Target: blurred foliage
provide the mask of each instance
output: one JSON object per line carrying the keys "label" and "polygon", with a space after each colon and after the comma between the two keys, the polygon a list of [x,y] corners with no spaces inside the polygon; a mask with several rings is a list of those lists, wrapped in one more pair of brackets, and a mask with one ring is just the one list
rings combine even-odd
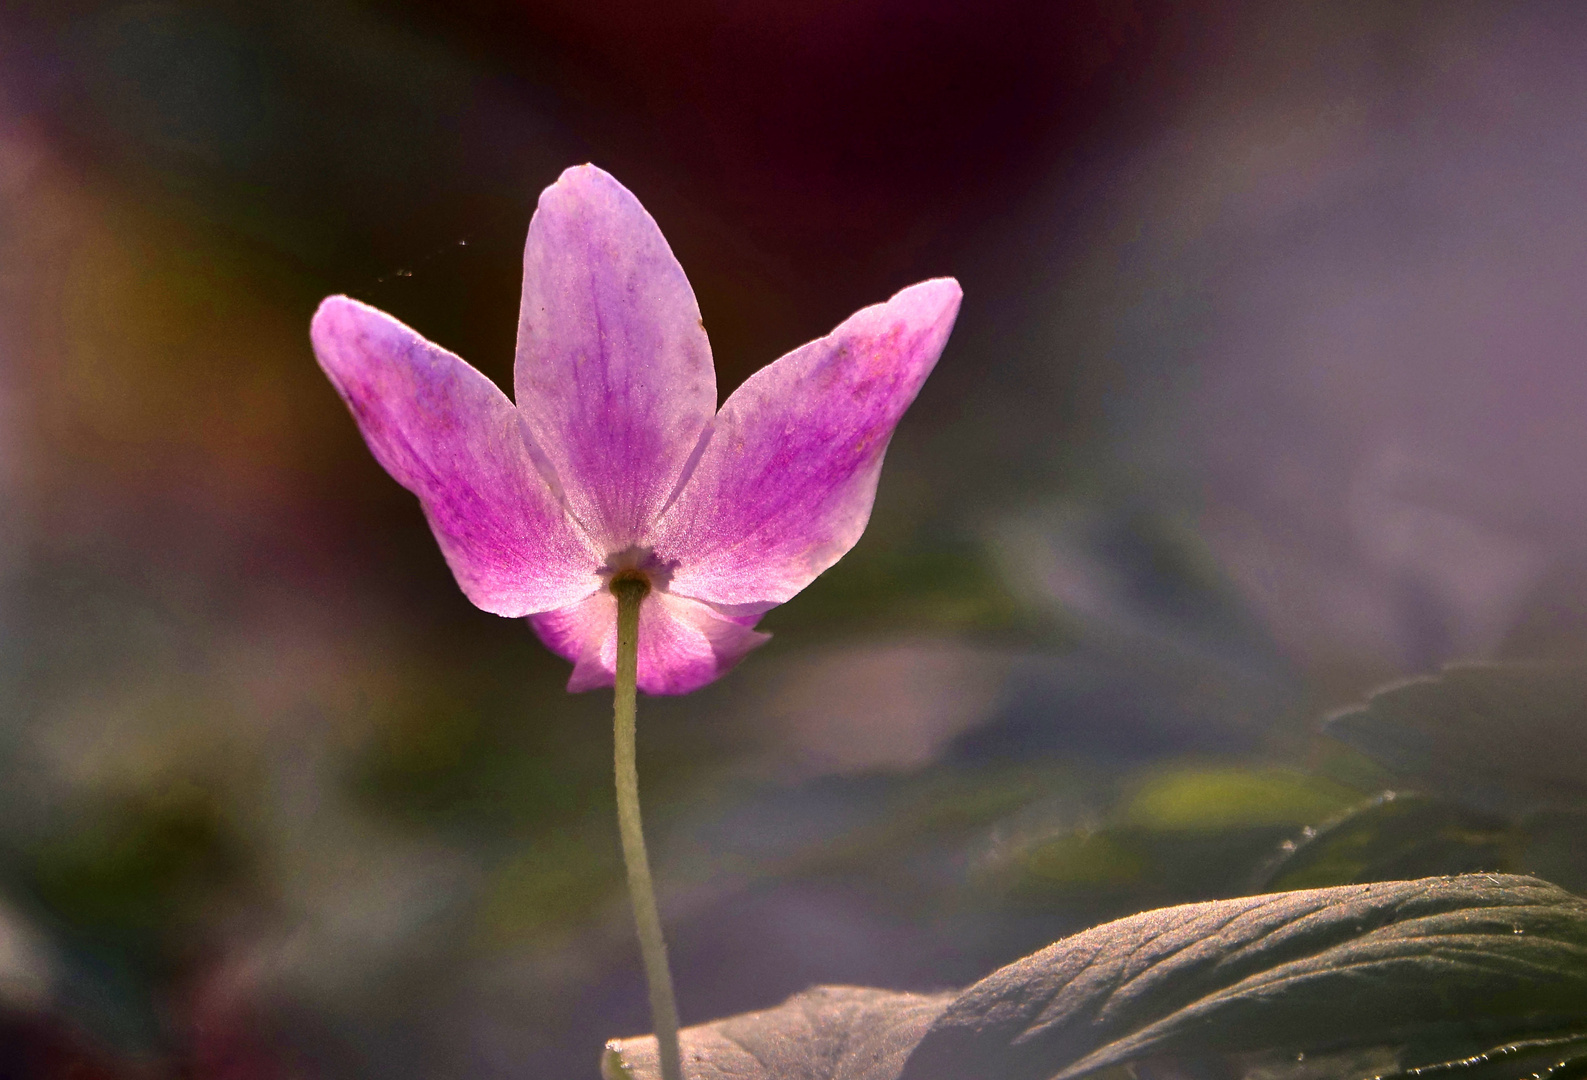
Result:
{"label": "blurred foliage", "polygon": [[[650,725],[661,732],[652,748],[656,796],[650,803],[652,829],[682,853],[688,882],[839,882],[914,920],[978,913],[980,918],[1016,919],[1019,934],[1039,935],[1156,905],[1261,891],[1400,879],[1444,873],[1540,871],[1569,884],[1587,873],[1587,816],[1559,812],[1514,818],[1438,795],[1380,786],[1392,772],[1326,740],[1318,745],[1312,770],[1247,759],[1141,764],[1039,760],[972,767],[949,761],[913,775],[815,779],[796,788],[735,782],[711,796],[709,775],[731,776],[730,755],[704,752],[700,732],[667,727],[674,719],[659,702]],[[608,821],[603,702],[592,702],[582,765],[541,725],[511,720],[465,696],[411,701],[383,721],[353,777],[361,796],[425,827],[479,829],[494,820],[493,866],[477,920],[488,939],[536,940],[622,915],[619,870]],[[775,821],[787,838],[738,849],[692,823]],[[686,792],[698,819],[672,797]]]}
{"label": "blurred foliage", "polygon": [[[919,886],[912,879],[921,867],[922,858],[962,846],[1039,797],[1043,792],[1072,779],[1066,771],[1045,767],[996,767],[973,772],[934,770],[914,780],[828,781],[825,787],[868,786],[880,788],[876,815],[838,836],[827,838],[776,867],[777,876],[815,876],[852,877],[861,866],[877,879],[904,886]],[[926,894],[913,887],[904,887],[899,896],[918,898]]]}
{"label": "blurred foliage", "polygon": [[119,956],[158,975],[162,967],[190,958],[203,947],[202,929],[221,891],[238,885],[249,871],[248,846],[215,794],[190,783],[176,782],[163,789],[117,799],[95,809],[40,844],[32,854],[32,888],[39,902],[77,938],[103,954]]}
{"label": "blurred foliage", "polygon": [[1587,667],[1565,663],[1453,664],[1437,675],[1394,684],[1376,693],[1363,707],[1332,716],[1325,727],[1330,735],[1362,750],[1410,784],[1475,805],[1514,809],[1544,806],[1587,807],[1587,775],[1579,765],[1587,753]]}
{"label": "blurred foliage", "polygon": [[600,814],[565,832],[542,830],[494,870],[479,906],[476,931],[484,944],[562,941],[575,929],[609,913],[605,910],[622,890],[622,864],[611,836],[613,829],[610,817]]}
{"label": "blurred foliage", "polygon": [[1587,894],[1587,809],[1565,811],[1544,811],[1521,818],[1516,826],[1524,838],[1526,844],[1520,860],[1529,871],[1581,894]]}
{"label": "blurred foliage", "polygon": [[[18,889],[25,908],[36,915],[52,944],[51,976],[60,980],[59,1033],[44,1042],[51,1048],[60,1039],[73,1048],[67,1057],[113,1055],[118,1051],[140,1056],[180,1043],[182,1035],[171,1013],[170,989],[188,984],[224,947],[227,917],[235,915],[245,894],[255,906],[269,894],[269,885],[258,872],[256,849],[217,791],[178,779],[161,787],[108,797],[82,807],[17,856]],[[36,1032],[21,1045],[37,1044]],[[0,1042],[0,1059],[8,1052]]]}
{"label": "blurred foliage", "polygon": [[595,778],[604,778],[605,762],[596,745],[582,746],[558,733],[564,717],[556,710],[551,717],[524,716],[520,708],[479,701],[477,695],[447,692],[444,684],[421,684],[417,691],[374,719],[374,731],[351,764],[348,778],[353,794],[388,820],[454,832],[495,835],[522,827],[524,823],[565,821],[606,806],[613,801]]}
{"label": "blurred foliage", "polygon": [[745,792],[738,804],[713,808],[713,816],[757,819],[756,801],[772,798],[796,843],[755,854],[713,852],[712,858],[739,874],[782,881],[837,880],[873,896],[900,917],[934,919],[975,913],[1035,942],[1088,922],[1165,904],[1275,890],[1401,879],[1452,873],[1548,871],[1557,879],[1572,883],[1587,869],[1587,848],[1576,844],[1587,828],[1587,817],[1555,815],[1520,822],[1416,792],[1366,791],[1330,776],[1256,760],[1139,766],[1042,762],[975,770],[943,766],[909,777],[821,781],[805,811],[820,816],[842,802],[854,811],[834,829],[802,831],[789,820],[801,807],[782,794]]}
{"label": "blurred foliage", "polygon": [[1182,765],[1151,771],[1129,799],[1122,812],[1126,824],[1142,830],[1191,830],[1210,831],[1232,827],[1304,825],[1325,818],[1356,799],[1356,794],[1332,781],[1291,770],[1273,768],[1205,767]]}
{"label": "blurred foliage", "polygon": [[[1395,865],[1454,867],[1463,859],[1490,869],[1509,867],[1539,874],[1577,891],[1587,889],[1587,782],[1579,764],[1587,747],[1587,669],[1573,663],[1452,664],[1437,675],[1396,683],[1382,689],[1360,707],[1335,714],[1324,725],[1325,733],[1365,754],[1392,777],[1422,793],[1414,802],[1365,808],[1362,823],[1340,822],[1326,845],[1342,852],[1354,846],[1376,871],[1387,872]],[[1384,837],[1368,852],[1363,830]]]}
{"label": "blurred foliage", "polygon": [[1063,910],[1099,917],[1161,903],[1236,895],[1250,875],[1279,845],[1309,823],[1326,819],[1361,798],[1361,794],[1330,780],[1262,764],[1220,764],[1149,767],[1117,777],[1113,791],[1081,822],[1051,820],[1013,831],[977,867],[978,885],[989,900],[1028,911]]}
{"label": "blurred foliage", "polygon": [[[1310,768],[1252,755],[1183,760],[1030,757],[971,763],[952,754],[914,773],[821,777],[794,783],[749,778],[735,764],[742,749],[695,704],[654,700],[642,729],[647,765],[647,815],[663,891],[687,920],[768,884],[779,894],[837,889],[887,921],[928,928],[972,975],[1089,924],[1162,905],[1272,891],[1469,872],[1537,872],[1573,888],[1587,886],[1587,809],[1565,805],[1497,810],[1478,785],[1420,789],[1399,783],[1397,756],[1360,751],[1372,707],[1356,715],[1351,745],[1324,738],[1311,747]],[[609,938],[626,942],[627,913],[611,815],[606,698],[543,691],[562,671],[523,643],[495,651],[459,641],[456,656],[431,655],[463,677],[444,681],[419,664],[372,697],[342,775],[354,804],[401,831],[462,847],[482,873],[458,910],[467,950],[491,956],[504,948],[587,951]],[[115,981],[166,983],[205,945],[207,925],[251,874],[250,843],[215,788],[175,781],[151,793],[104,799],[47,836],[28,856],[29,886],[47,916]],[[1436,738],[1470,739],[1482,716],[1503,716],[1516,745],[1526,745],[1525,713],[1494,709],[1443,728],[1436,710],[1418,719],[1435,759],[1458,760]],[[532,657],[522,687],[504,678]]]}
{"label": "blurred foliage", "polygon": [[1016,598],[991,561],[983,544],[967,539],[948,539],[918,536],[913,542],[891,547],[864,542],[800,593],[799,602],[774,609],[762,623],[762,629],[791,636],[828,639],[900,631],[922,636],[951,634],[1027,644],[1057,645],[1071,639],[1073,629],[1063,627],[1029,601]]}
{"label": "blurred foliage", "polygon": [[1254,886],[1262,891],[1307,888],[1340,883],[1408,879],[1439,874],[1519,870],[1526,865],[1522,855],[1526,834],[1502,818],[1425,796],[1387,792],[1319,827],[1306,829],[1298,841],[1286,841],[1274,862],[1258,874]]}

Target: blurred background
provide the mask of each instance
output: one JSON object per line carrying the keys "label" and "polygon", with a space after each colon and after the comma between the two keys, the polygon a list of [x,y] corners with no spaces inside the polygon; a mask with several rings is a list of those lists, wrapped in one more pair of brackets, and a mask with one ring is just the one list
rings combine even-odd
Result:
{"label": "blurred background", "polygon": [[[567,166],[593,160],[630,187],[658,220],[697,289],[724,395],[760,366],[919,278],[955,274],[966,295],[955,337],[892,445],[870,531],[846,560],[764,623],[777,637],[722,682],[686,698],[642,702],[639,758],[685,1023],[767,1006],[816,981],[924,989],[962,985],[1071,931],[1153,905],[1279,888],[1477,869],[1528,871],[1587,887],[1585,684],[1572,666],[1587,659],[1587,7],[1562,3],[1215,3],[1208,0],[674,0],[267,0],[232,2],[0,1],[0,1077],[593,1077],[602,1040],[649,1029],[610,798],[609,698],[563,692],[567,671],[522,625],[474,610],[457,590],[413,500],[378,468],[309,352],[307,319],[326,293],[379,305],[509,385],[523,237],[537,194]],[[1523,665],[1446,676],[1328,721],[1387,682],[1478,659]]]}

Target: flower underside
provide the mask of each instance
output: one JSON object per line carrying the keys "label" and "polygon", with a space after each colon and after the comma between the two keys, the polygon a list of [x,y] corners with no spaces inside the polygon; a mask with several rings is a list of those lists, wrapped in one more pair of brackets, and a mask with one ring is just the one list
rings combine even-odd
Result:
{"label": "flower underside", "polygon": [[692,288],[655,223],[629,191],[593,165],[569,169],[543,193],[529,229],[514,378],[516,404],[474,368],[384,313],[345,297],[329,297],[315,314],[311,335],[321,365],[351,410],[372,452],[391,475],[416,495],[459,585],[475,605],[503,616],[527,617],[545,644],[574,663],[569,690],[612,685],[616,643],[616,591],[642,587],[637,685],[648,693],[685,693],[717,678],[768,636],[753,630],[763,612],[789,599],[852,547],[867,522],[887,441],[942,351],[962,295],[952,278],[922,282],[852,316],[830,334],[793,351],[753,375],[717,410],[714,367]]}
{"label": "flower underside", "polygon": [[625,595],[642,599],[652,591],[652,585],[649,577],[643,571],[633,570],[624,570],[613,576],[607,587],[610,592],[621,600]]}
{"label": "flower underside", "polygon": [[618,580],[642,580],[649,586],[665,590],[671,581],[674,567],[661,560],[651,548],[634,545],[622,551],[609,555],[597,572],[607,587],[614,590]]}

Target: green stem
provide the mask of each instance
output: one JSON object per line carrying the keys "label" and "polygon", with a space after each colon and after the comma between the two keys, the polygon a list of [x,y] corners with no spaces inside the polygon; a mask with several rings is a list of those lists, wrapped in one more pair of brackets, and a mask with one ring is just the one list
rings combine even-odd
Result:
{"label": "green stem", "polygon": [[682,1080],[678,1016],[660,920],[642,831],[635,749],[637,660],[640,605],[650,588],[644,579],[616,579],[611,587],[618,600],[618,631],[614,702],[615,769],[618,817],[629,888],[648,984],[653,1023],[657,1039],[663,1080]]}

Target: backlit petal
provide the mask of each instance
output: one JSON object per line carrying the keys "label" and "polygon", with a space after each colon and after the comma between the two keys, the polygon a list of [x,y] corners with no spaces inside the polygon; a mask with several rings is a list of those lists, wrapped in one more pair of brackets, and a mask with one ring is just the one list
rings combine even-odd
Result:
{"label": "backlit petal", "polygon": [[570,169],[542,194],[528,234],[515,377],[517,403],[535,439],[557,474],[570,510],[607,554],[633,546],[670,498],[716,404],[714,368],[696,300],[687,279],[653,219],[630,192],[602,170],[588,165]]}
{"label": "backlit petal", "polygon": [[759,611],[792,597],[851,548],[868,522],[883,456],[892,432],[936,362],[954,323],[962,293],[953,279],[938,279],[911,286],[884,303],[861,310],[825,337],[797,349],[750,377],[723,406],[696,468],[680,495],[648,538],[658,558],[672,569],[669,591],[726,606]]}
{"label": "backlit petal", "polygon": [[477,606],[500,615],[519,616],[571,604],[601,585],[596,570],[600,562],[533,464],[518,414],[506,396],[480,372],[388,315],[344,296],[324,300],[312,322],[311,337],[319,362],[351,410],[374,456],[398,482],[417,495],[446,559],[464,593]]}
{"label": "backlit petal", "polygon": [[[700,602],[655,591],[643,600],[640,619],[638,673],[638,688],[653,695],[688,693],[715,680],[770,636],[752,629],[753,619],[728,617]],[[531,616],[530,622],[548,648],[576,664],[567,688],[572,692],[613,686],[616,649],[616,598],[605,589],[581,602],[556,611]]]}

